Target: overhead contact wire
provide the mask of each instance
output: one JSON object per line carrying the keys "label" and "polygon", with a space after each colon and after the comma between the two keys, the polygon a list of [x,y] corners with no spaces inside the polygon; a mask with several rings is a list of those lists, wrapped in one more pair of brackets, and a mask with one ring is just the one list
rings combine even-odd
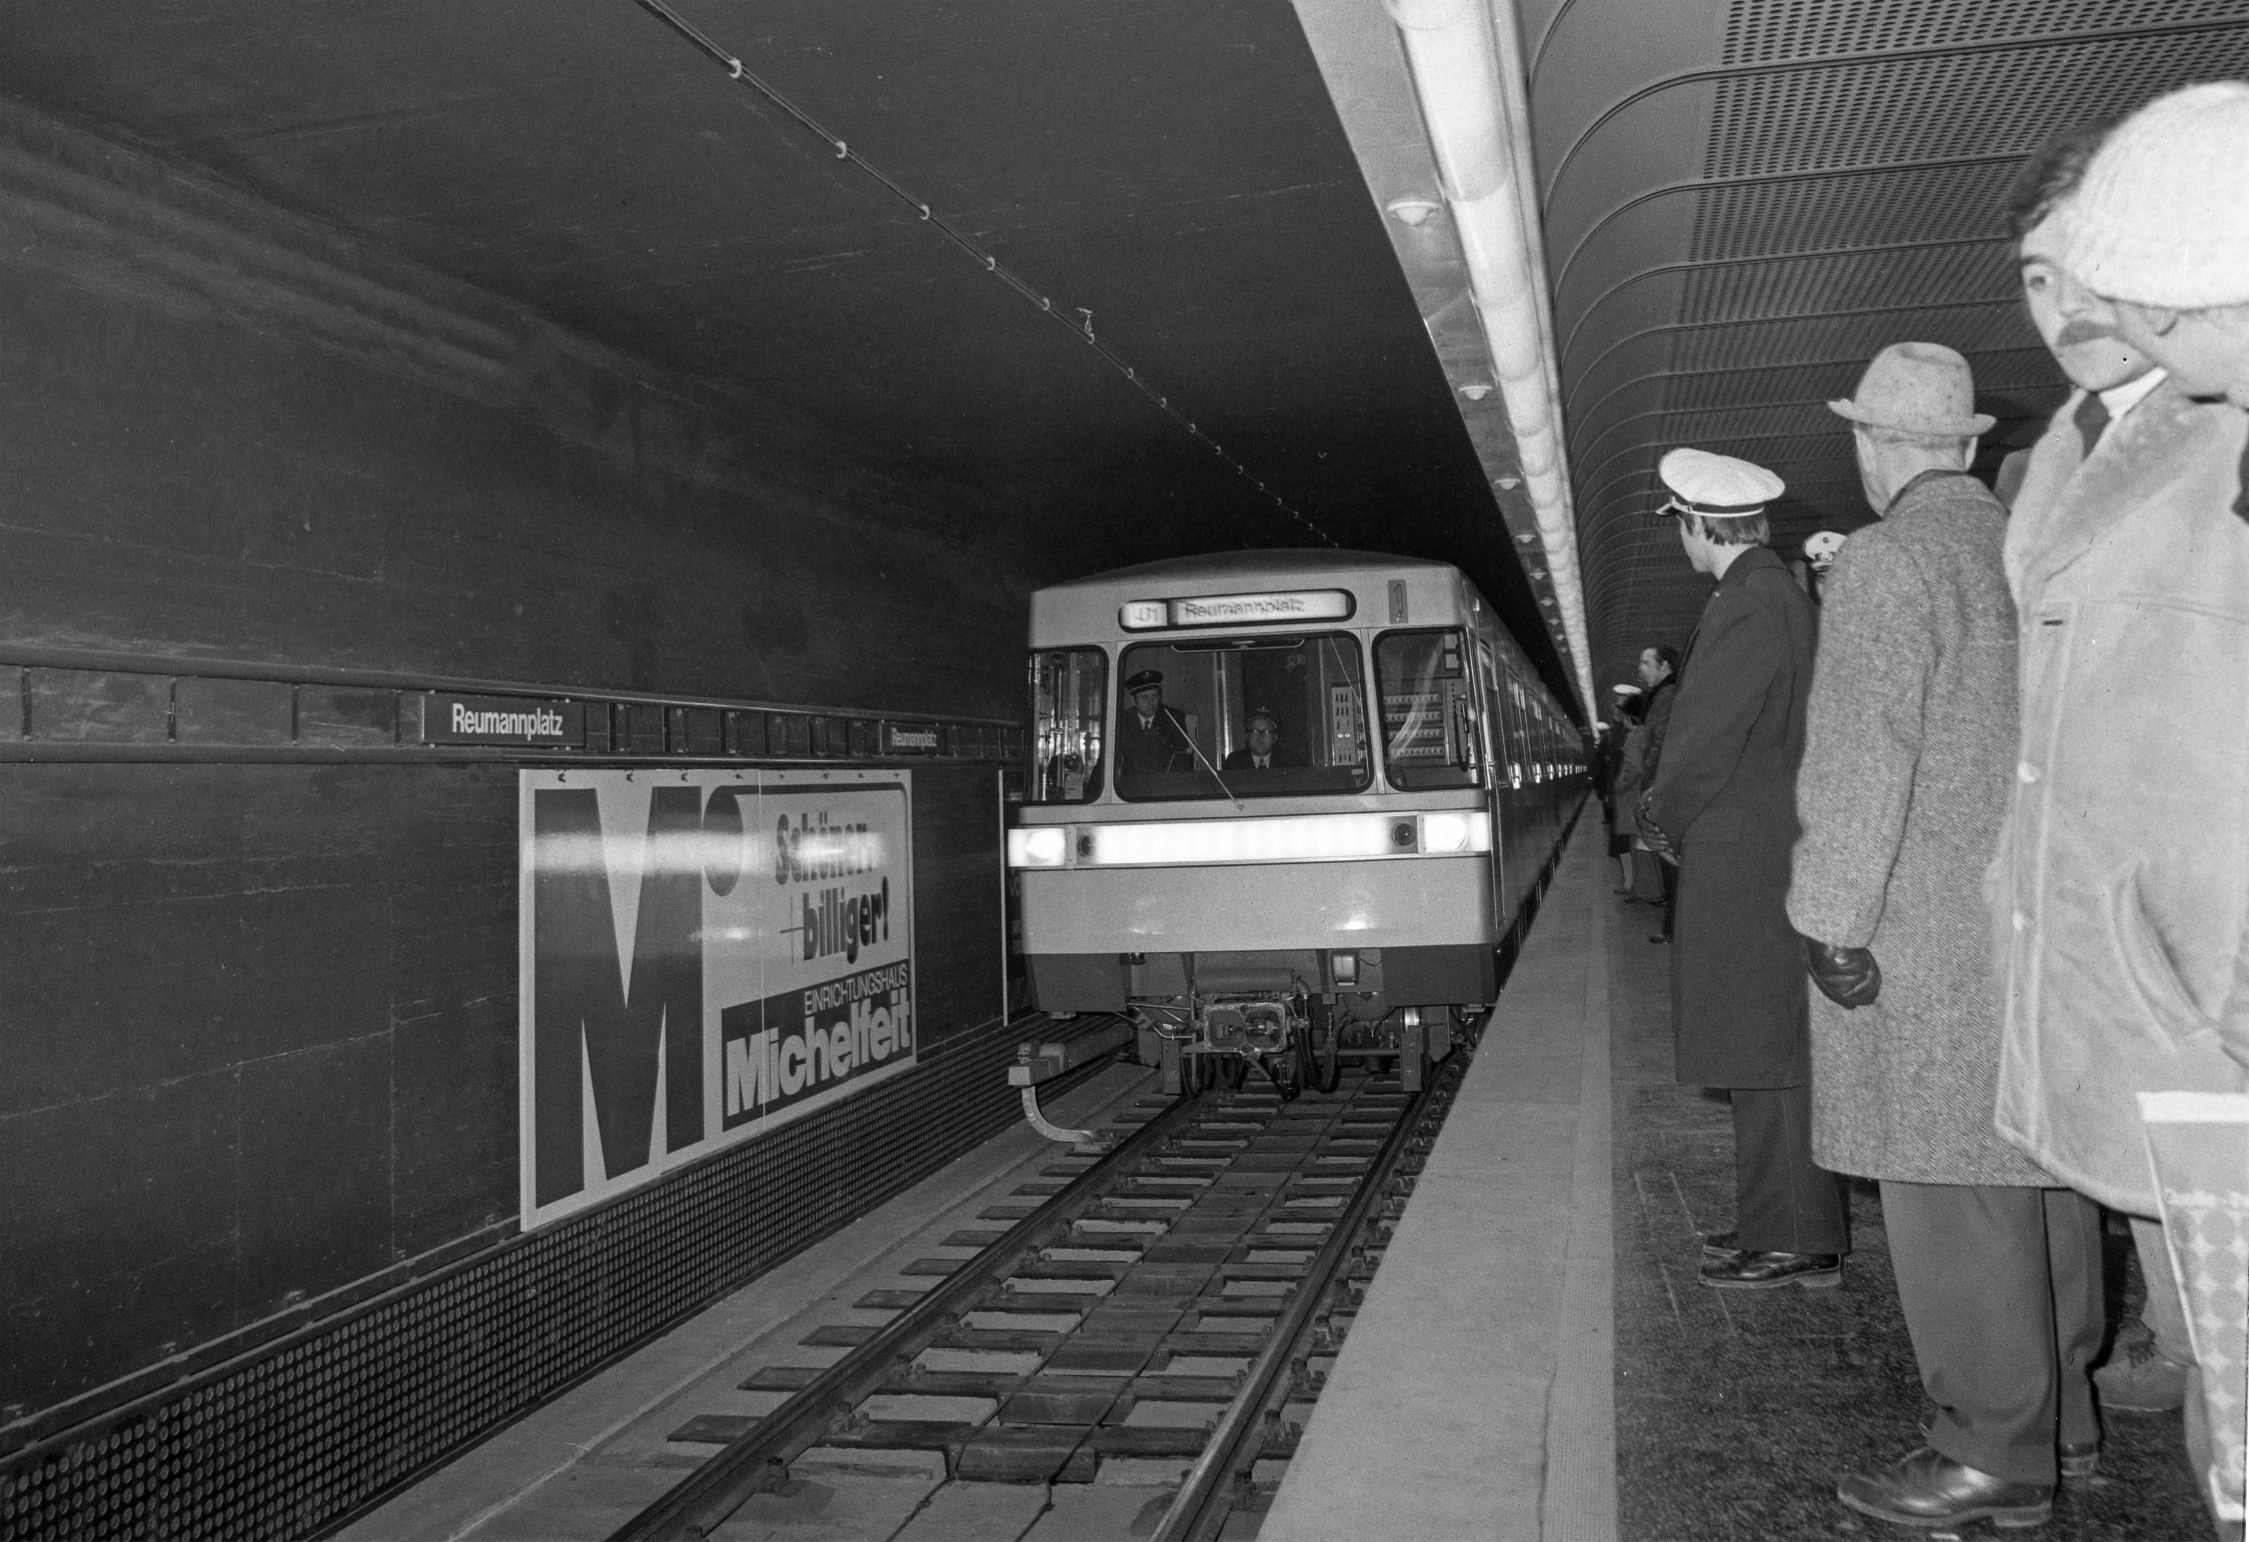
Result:
{"label": "overhead contact wire", "polygon": [[1292,519],[1331,548],[1341,544],[1258,477],[1157,390],[1125,358],[1094,334],[1091,311],[1080,309],[1072,313],[1085,319],[1075,322],[1032,283],[999,262],[997,256],[855,150],[847,143],[662,0],[633,0],[722,67],[733,80],[752,89],[834,151],[837,158],[855,166],[896,197],[984,269],[1091,348],[1160,411],[1181,426],[1188,435]]}

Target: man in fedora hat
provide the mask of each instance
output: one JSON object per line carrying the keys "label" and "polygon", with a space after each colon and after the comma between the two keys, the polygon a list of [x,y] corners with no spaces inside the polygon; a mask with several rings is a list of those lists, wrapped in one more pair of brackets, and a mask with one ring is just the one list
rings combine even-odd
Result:
{"label": "man in fedora hat", "polygon": [[1690,564],[1717,581],[1682,659],[1668,733],[1641,803],[1641,829],[1658,853],[1675,852],[1679,870],[1671,981],[1677,1079],[1730,1091],[1736,1142],[1737,1199],[1734,1229],[1704,1238],[1701,1282],[1727,1290],[1838,1285],[1847,1233],[1838,1180],[1814,1166],[1810,1148],[1806,1001],[1801,944],[1785,913],[1790,852],[1796,838],[1795,781],[1803,744],[1805,698],[1811,682],[1815,624],[1808,599],[1770,549],[1766,505],[1784,490],[1780,477],[1745,460],[1684,448],[1668,452],[1658,465]]}
{"label": "man in fedora hat", "polygon": [[2034,449],[2009,540],[2009,572],[2020,617],[2021,734],[2016,782],[1992,877],[1992,921],[2000,948],[2003,1026],[1997,1121],[2001,1133],[2057,1179],[2134,1218],[2161,1217],[2195,1361],[2184,1404],[2186,1445],[2222,1534],[2240,1537],[2243,1511],[2244,1270],[2237,1205],[2247,1184],[2230,1163],[2157,1189],[2138,1094],[2183,1091],[2232,1108],[2249,1092],[2249,699],[2241,684],[2249,647],[2249,412],[2249,201],[2238,196],[2249,157],[2249,81],[2188,86],[2149,103],[2107,135],[2063,206],[2054,264],[2069,281],[2065,307],[2091,327],[2109,330],[2169,372],[2161,384],[2087,449],[2060,419]]}
{"label": "man in fedora hat", "polygon": [[2090,1476],[2099,1446],[2088,1368],[2103,1336],[2099,1211],[2009,1146],[1993,1127],[2000,1030],[1983,916],[1980,860],[1995,847],[2012,779],[2016,729],[2015,622],[2002,556],[2007,511],[1966,468],[1993,419],[1975,411],[1968,361],[1942,345],[1905,341],[1878,353],[1851,398],[1828,404],[1852,425],[1863,488],[1879,522],[1856,533],[1836,560],[1828,585],[1797,801],[1802,821],[1787,906],[1821,995],[1812,1001],[1813,1154],[1823,1168],[1878,1180],[1897,1288],[1928,1395],[1938,1408],[1917,1450],[1890,1465],[1846,1476],[1837,1492],[1850,1507],[1901,1524],[2032,1523],[2048,1517],[2058,1475]]}

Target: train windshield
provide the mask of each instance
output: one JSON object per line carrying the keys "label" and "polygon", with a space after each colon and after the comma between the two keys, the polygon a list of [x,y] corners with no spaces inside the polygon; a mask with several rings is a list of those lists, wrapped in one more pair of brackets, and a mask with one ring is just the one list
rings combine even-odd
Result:
{"label": "train windshield", "polygon": [[1115,748],[1117,791],[1128,800],[1234,798],[1242,801],[1283,796],[1360,791],[1372,778],[1360,644],[1348,632],[1302,636],[1248,636],[1137,644],[1125,649],[1119,662],[1120,699]]}
{"label": "train windshield", "polygon": [[1107,658],[1097,647],[1045,650],[1032,655],[1031,670],[1035,725],[1027,800],[1036,803],[1072,803],[1089,801],[1100,794],[1104,772],[1102,741],[1106,702]]}
{"label": "train windshield", "polygon": [[1475,692],[1460,633],[1454,630],[1385,633],[1374,645],[1383,719],[1386,774],[1391,785],[1401,790],[1465,787],[1479,785]]}

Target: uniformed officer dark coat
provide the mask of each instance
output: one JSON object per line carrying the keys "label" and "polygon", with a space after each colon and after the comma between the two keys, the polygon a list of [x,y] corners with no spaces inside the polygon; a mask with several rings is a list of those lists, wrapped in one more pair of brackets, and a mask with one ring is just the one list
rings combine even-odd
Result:
{"label": "uniformed officer dark coat", "polygon": [[1118,765],[1124,777],[1192,769],[1196,763],[1184,721],[1173,707],[1159,704],[1155,717],[1144,726],[1138,712],[1128,704],[1118,719]]}
{"label": "uniformed officer dark coat", "polygon": [[1759,546],[1736,557],[1711,595],[1689,645],[1657,775],[1649,793],[1650,814],[1681,856],[1672,960],[1672,992],[1678,1080],[1718,1087],[1775,1088],[1809,1081],[1807,976],[1802,944],[1785,911],[1792,849],[1799,833],[1795,795],[1813,667],[1815,624],[1811,603],[1776,555]]}

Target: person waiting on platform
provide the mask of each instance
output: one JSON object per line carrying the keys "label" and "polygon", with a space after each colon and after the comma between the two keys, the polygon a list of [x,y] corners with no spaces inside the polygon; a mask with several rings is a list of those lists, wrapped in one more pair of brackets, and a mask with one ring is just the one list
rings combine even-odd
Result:
{"label": "person waiting on platform", "polygon": [[[2008,561],[2016,568],[2038,542],[2038,520],[2052,502],[2052,481],[2091,455],[2092,449],[2163,382],[2164,371],[2106,326],[2087,319],[2084,298],[2056,262],[2069,221],[2062,212],[2115,123],[2104,119],[2058,135],[2032,156],[2009,191],[2006,210],[2016,238],[2026,311],[2056,363],[2075,389],[2051,420],[2067,426],[2076,443],[2059,440],[2040,456],[2041,486],[2034,490],[2024,520],[2009,526]],[[2152,1217],[2132,1216],[2129,1221],[2146,1291],[2141,1315],[2120,1322],[2107,1360],[2094,1374],[2101,1413],[2166,1413],[2182,1406],[2194,1354],[2162,1228]],[[2008,455],[1997,474],[1996,492],[2012,508],[2031,468],[2033,450],[2022,448]]]}
{"label": "person waiting on platform", "polygon": [[2019,615],[2021,727],[2016,778],[1991,884],[1993,934],[2001,951],[2002,1053],[1996,1116],[1999,1132],[2055,1178],[2127,1215],[2161,1218],[2182,1288],[2195,1359],[2184,1408],[2187,1447],[2220,1536],[2242,1537],[2244,1351],[2241,1172],[2228,1160],[2156,1183],[2139,1094],[2195,1093],[2230,1111],[2249,1090],[2249,845],[2249,695],[2241,681],[2249,627],[2249,199],[2240,196],[2249,155],[2249,81],[2189,86],[2144,106],[2107,136],[2062,208],[2054,268],[2066,279],[2065,313],[2117,336],[2167,371],[2167,379],[2104,433],[2060,416],[2036,445],[2010,520],[2006,557]]}
{"label": "person waiting on platform", "polygon": [[1131,705],[1119,716],[1117,758],[1120,774],[1128,777],[1193,769],[1194,757],[1184,720],[1176,710],[1162,703],[1164,674],[1151,668],[1133,673],[1124,683]]}
{"label": "person waiting on platform", "polygon": [[1678,916],[1671,994],[1678,1081],[1730,1090],[1736,1141],[1737,1201],[1735,1229],[1704,1238],[1700,1279],[1709,1287],[1749,1289],[1839,1285],[1847,1235],[1841,1182],[1814,1164],[1811,1152],[1807,991],[1801,943],[1785,912],[1791,852],[1799,832],[1795,800],[1815,642],[1812,604],[1768,542],[1767,504],[1785,490],[1781,478],[1749,462],[1690,449],[1674,449],[1658,465],[1690,564],[1718,581],[1686,649],[1666,740],[1639,811],[1649,844],[1679,861]]}
{"label": "person waiting on platform", "polygon": [[2099,1209],[2055,1181],[1998,1136],[1992,1119],[1999,1069],[1999,1026],[1981,892],[1981,863],[1995,847],[2013,777],[2016,739],[2015,618],[2002,559],[2007,511],[1967,469],[1993,418],[1975,412],[1968,360],[1942,345],[1910,341],[1885,348],[1867,368],[1853,398],[1828,404],[1853,425],[1862,487],[1879,521],[1851,537],[1828,582],[1797,800],[1804,831],[1796,847],[1787,907],[1821,996],[1812,1000],[1813,1156],[1824,1169],[1877,1180],[1898,1296],[1934,1413],[1908,1456],[1843,1478],[1837,1496],[1852,1509],[1901,1525],[2038,1524],[2049,1518],[2057,1479],[2092,1477],[2100,1441],[2088,1371],[2104,1333]]}
{"label": "person waiting on platform", "polygon": [[1223,769],[1230,771],[1258,771],[1302,765],[1301,757],[1279,743],[1280,722],[1273,712],[1261,708],[1250,713],[1247,719],[1247,744],[1232,751],[1224,758]]}

